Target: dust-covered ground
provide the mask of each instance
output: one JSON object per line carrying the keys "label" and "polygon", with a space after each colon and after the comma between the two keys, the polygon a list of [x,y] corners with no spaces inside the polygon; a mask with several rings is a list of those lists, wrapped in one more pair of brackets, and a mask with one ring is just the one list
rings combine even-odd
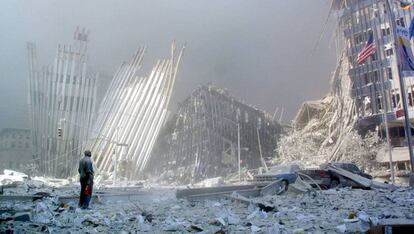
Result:
{"label": "dust-covered ground", "polygon": [[386,190],[365,190],[345,188],[309,192],[302,194],[295,194],[287,192],[281,195],[253,198],[257,202],[264,202],[271,205],[271,209],[262,210],[251,203],[250,205],[226,198],[220,200],[192,202],[175,199],[175,189],[163,187],[146,185],[142,187],[130,188],[103,189],[95,190],[95,194],[101,194],[101,198],[93,200],[91,209],[83,210],[78,208],[76,199],[64,199],[64,195],[75,195],[79,188],[76,184],[70,184],[60,187],[53,188],[46,186],[31,189],[26,184],[13,188],[5,189],[5,195],[17,195],[32,194],[42,191],[50,192],[51,196],[36,201],[0,200],[0,233],[34,233],[38,232],[55,233],[186,233],[194,232],[205,233],[324,233],[363,232],[369,229],[370,225],[383,224],[392,222],[403,223],[414,223],[414,190],[406,188],[400,188],[394,191]]}

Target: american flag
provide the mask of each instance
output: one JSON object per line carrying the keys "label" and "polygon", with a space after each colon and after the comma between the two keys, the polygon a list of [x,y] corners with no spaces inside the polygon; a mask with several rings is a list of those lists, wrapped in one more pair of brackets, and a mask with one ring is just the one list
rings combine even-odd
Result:
{"label": "american flag", "polygon": [[376,52],[376,47],[375,45],[372,30],[369,35],[368,40],[365,45],[361,52],[358,55],[357,59],[357,63],[360,64],[364,63],[367,58],[368,58]]}

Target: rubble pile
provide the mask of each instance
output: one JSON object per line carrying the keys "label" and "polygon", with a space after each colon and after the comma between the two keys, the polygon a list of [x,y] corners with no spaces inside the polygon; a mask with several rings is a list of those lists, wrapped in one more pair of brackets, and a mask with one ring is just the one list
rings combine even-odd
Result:
{"label": "rubble pile", "polygon": [[[110,232],[123,233],[135,232],[160,233],[170,232],[187,233],[199,232],[204,233],[302,233],[306,232],[321,233],[365,232],[373,225],[394,222],[414,223],[414,190],[403,188],[394,191],[388,190],[355,190],[348,188],[334,189],[301,194],[286,193],[282,195],[260,197],[254,198],[250,204],[246,204],[228,197],[218,200],[189,201],[175,198],[173,189],[151,191],[146,197],[141,197],[138,201],[127,198],[118,198],[118,200],[94,201],[91,210],[82,210],[78,208],[75,200],[68,202],[59,202],[58,197],[50,197],[34,201],[0,200],[0,233],[12,230],[18,233],[22,232],[77,233],[106,233]],[[266,203],[270,205],[264,208],[254,204]]]}
{"label": "rubble pile", "polygon": [[354,108],[354,102],[349,93],[351,82],[346,72],[346,60],[342,59],[338,62],[338,66],[332,78],[331,87],[331,91],[326,97],[321,100],[306,102],[303,104],[294,121],[294,127],[291,133],[281,138],[278,149],[278,156],[273,163],[282,163],[296,161],[300,161],[307,166],[316,166],[326,162],[337,161],[346,161],[353,162],[367,169],[371,169],[375,166],[374,161],[377,150],[382,144],[378,136],[374,133],[368,132],[365,136],[361,136],[354,128],[357,118]]}

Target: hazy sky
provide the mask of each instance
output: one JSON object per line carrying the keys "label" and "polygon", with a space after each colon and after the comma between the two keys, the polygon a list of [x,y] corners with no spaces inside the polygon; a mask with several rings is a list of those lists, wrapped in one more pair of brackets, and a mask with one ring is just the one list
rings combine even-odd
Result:
{"label": "hazy sky", "polygon": [[234,96],[269,112],[273,112],[276,107],[285,107],[284,122],[292,119],[303,101],[317,99],[325,95],[329,90],[330,77],[335,65],[335,50],[331,44],[333,22],[332,18],[325,35],[315,53],[312,51],[323,29],[330,5],[330,0],[135,0],[1,0],[0,8],[0,127],[28,127],[26,85],[28,73],[26,41],[36,41],[40,65],[52,63],[56,48],[58,43],[70,43],[75,29],[79,26],[90,29],[89,58],[91,70],[102,73],[102,82],[107,82],[121,62],[130,58],[139,45],[148,45],[148,54],[143,64],[154,64],[156,58],[169,56],[170,42],[175,38],[178,44],[187,42],[187,48],[180,67],[172,104],[173,108],[199,85],[211,82],[215,85],[229,90]]}

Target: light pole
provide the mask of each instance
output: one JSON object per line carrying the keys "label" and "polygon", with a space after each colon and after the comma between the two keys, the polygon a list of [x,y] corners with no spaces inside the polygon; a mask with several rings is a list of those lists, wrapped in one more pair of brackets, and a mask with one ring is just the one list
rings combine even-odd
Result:
{"label": "light pole", "polygon": [[238,141],[238,170],[239,178],[239,182],[241,182],[241,167],[240,163],[241,159],[240,152],[240,125],[237,117],[237,131],[238,135],[237,133]]}
{"label": "light pole", "polygon": [[401,67],[399,61],[399,54],[397,30],[394,13],[391,7],[389,0],[385,0],[386,6],[389,13],[390,21],[390,25],[392,33],[394,40],[395,56],[396,60],[400,86],[401,97],[403,105],[404,117],[404,124],[407,140],[411,166],[411,171],[410,175],[409,184],[411,187],[414,186],[414,177],[413,173],[414,167],[413,155],[411,137],[411,130],[409,121],[408,106],[406,96],[405,82],[404,78],[401,73]]}
{"label": "light pole", "polygon": [[[113,151],[114,161],[114,168],[113,181],[113,185],[115,185],[117,180],[117,170],[118,158],[116,154],[116,147],[114,147]],[[123,147],[128,147],[128,144],[123,143],[119,143],[118,138],[118,132],[120,127],[119,125],[116,129],[116,137],[117,141],[114,141],[115,146]],[[119,153],[123,152],[121,151],[121,149]]]}

